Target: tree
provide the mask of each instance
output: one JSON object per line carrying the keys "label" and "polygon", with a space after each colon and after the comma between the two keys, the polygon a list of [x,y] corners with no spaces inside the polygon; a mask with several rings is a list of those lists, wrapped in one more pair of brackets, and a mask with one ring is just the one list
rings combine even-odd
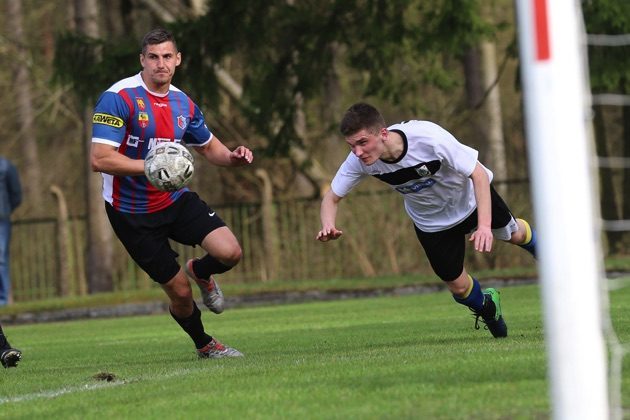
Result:
{"label": "tree", "polygon": [[[87,262],[86,267],[87,271],[88,287],[90,293],[109,291],[113,290],[112,275],[113,249],[112,244],[112,233],[106,216],[102,198],[102,180],[100,174],[93,173],[89,164],[89,158],[91,143],[91,130],[92,108],[82,103],[81,109],[84,132],[83,142],[84,146],[87,206],[88,234]],[[97,18],[98,12],[96,0],[75,0],[75,14],[78,31],[87,36],[96,39],[99,33]]]}
{"label": "tree", "polygon": [[[220,65],[223,59],[233,59],[239,62],[235,74],[228,74],[242,89],[242,99],[238,106],[247,121],[266,142],[262,150],[269,156],[287,155],[291,145],[304,146],[299,126],[301,107],[308,109],[312,100],[321,96],[329,69],[342,53],[344,68],[351,70],[364,96],[374,96],[420,109],[415,93],[423,85],[430,84],[446,91],[457,84],[455,75],[447,67],[447,56],[481,39],[488,31],[476,14],[474,3],[463,5],[453,0],[441,0],[429,6],[419,1],[330,0],[319,2],[287,2],[283,0],[260,2],[249,0],[215,0],[206,14],[197,18],[173,22],[168,25],[175,33],[181,50],[185,51],[182,71],[178,71],[176,83],[195,93],[198,102],[218,96],[220,87],[225,88]],[[112,70],[112,58],[121,48],[113,48],[120,40],[108,43],[98,41],[93,46],[104,45],[102,59],[92,65]],[[87,86],[86,71],[73,66],[62,68],[78,84]],[[177,17],[152,1],[144,0],[145,5],[153,5],[165,20]],[[85,61],[74,57],[72,45],[62,44],[65,55],[74,63]],[[219,111],[217,102],[207,102],[213,110]],[[89,83],[94,85],[94,77],[89,77]],[[236,19],[241,24],[233,26]],[[121,69],[119,61],[115,67]]]}
{"label": "tree", "polygon": [[34,213],[41,213],[43,192],[37,138],[35,131],[35,115],[32,94],[32,85],[29,74],[30,65],[31,61],[28,56],[27,43],[24,35],[22,9],[22,0],[6,1],[7,26],[16,49],[15,54],[15,60],[10,61],[14,74],[14,86],[18,109],[17,115],[19,123],[19,130],[18,135],[21,139],[22,154],[25,159],[24,171],[25,201],[28,207],[32,209]]}

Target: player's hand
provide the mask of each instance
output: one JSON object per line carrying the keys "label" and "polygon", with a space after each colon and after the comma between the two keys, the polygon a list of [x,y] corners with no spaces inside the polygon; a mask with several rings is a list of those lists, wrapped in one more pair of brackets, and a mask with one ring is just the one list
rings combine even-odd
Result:
{"label": "player's hand", "polygon": [[339,238],[343,233],[342,231],[335,228],[336,227],[332,227],[330,228],[324,228],[317,233],[316,240],[318,240],[324,242],[331,240],[335,240]]}
{"label": "player's hand", "polygon": [[230,154],[230,160],[233,166],[239,166],[253,163],[253,154],[250,149],[244,146],[240,146],[233,150]]}
{"label": "player's hand", "polygon": [[476,251],[481,252],[489,252],[492,250],[493,240],[493,236],[492,231],[490,227],[478,227],[476,231],[470,236],[469,241],[474,242],[474,247]]}

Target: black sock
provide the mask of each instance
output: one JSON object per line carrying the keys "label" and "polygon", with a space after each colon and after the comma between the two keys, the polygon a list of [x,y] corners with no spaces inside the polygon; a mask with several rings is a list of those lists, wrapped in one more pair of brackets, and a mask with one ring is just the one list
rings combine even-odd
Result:
{"label": "black sock", "polygon": [[0,334],[0,350],[6,349],[10,349],[11,347],[8,341],[5,336],[1,333]]}
{"label": "black sock", "polygon": [[1,325],[0,328],[0,349],[5,349],[10,348],[10,346],[4,334]]}
{"label": "black sock", "polygon": [[199,349],[208,344],[212,339],[212,337],[205,333],[201,318],[201,313],[194,301],[193,302],[193,311],[191,315],[186,318],[179,318],[170,311],[172,317],[191,338],[195,344],[196,348]]}
{"label": "black sock", "polygon": [[223,273],[233,268],[222,263],[207,253],[204,257],[193,261],[193,270],[195,274],[198,278],[205,279],[209,279],[211,275]]}

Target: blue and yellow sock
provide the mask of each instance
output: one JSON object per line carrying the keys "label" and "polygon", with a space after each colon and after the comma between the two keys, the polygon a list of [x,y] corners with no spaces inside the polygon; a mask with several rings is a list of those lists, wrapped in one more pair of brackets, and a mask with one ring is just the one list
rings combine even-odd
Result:
{"label": "blue and yellow sock", "polygon": [[531,228],[530,224],[526,220],[522,219],[516,219],[521,221],[524,225],[526,230],[526,236],[524,242],[521,244],[519,244],[520,247],[526,250],[536,259],[536,247],[537,237],[535,229]]}
{"label": "blue and yellow sock", "polygon": [[474,278],[469,275],[468,276],[470,280],[470,285],[467,291],[464,295],[460,297],[453,295],[453,297],[456,302],[466,306],[477,312],[483,310],[484,298],[481,287],[478,281]]}

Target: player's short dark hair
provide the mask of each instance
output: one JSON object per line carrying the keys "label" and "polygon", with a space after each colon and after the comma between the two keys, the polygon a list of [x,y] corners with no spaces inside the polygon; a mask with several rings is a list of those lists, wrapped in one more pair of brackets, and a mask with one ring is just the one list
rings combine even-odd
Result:
{"label": "player's short dark hair", "polygon": [[156,28],[147,33],[143,38],[141,45],[142,54],[145,54],[148,46],[153,45],[161,44],[165,42],[172,42],[177,52],[177,45],[173,34],[165,29],[161,28]]}
{"label": "player's short dark hair", "polygon": [[378,110],[372,105],[365,103],[356,103],[349,108],[344,115],[340,124],[340,132],[346,137],[355,134],[363,129],[367,129],[371,131],[378,130],[383,127],[385,127],[385,123],[384,119]]}

